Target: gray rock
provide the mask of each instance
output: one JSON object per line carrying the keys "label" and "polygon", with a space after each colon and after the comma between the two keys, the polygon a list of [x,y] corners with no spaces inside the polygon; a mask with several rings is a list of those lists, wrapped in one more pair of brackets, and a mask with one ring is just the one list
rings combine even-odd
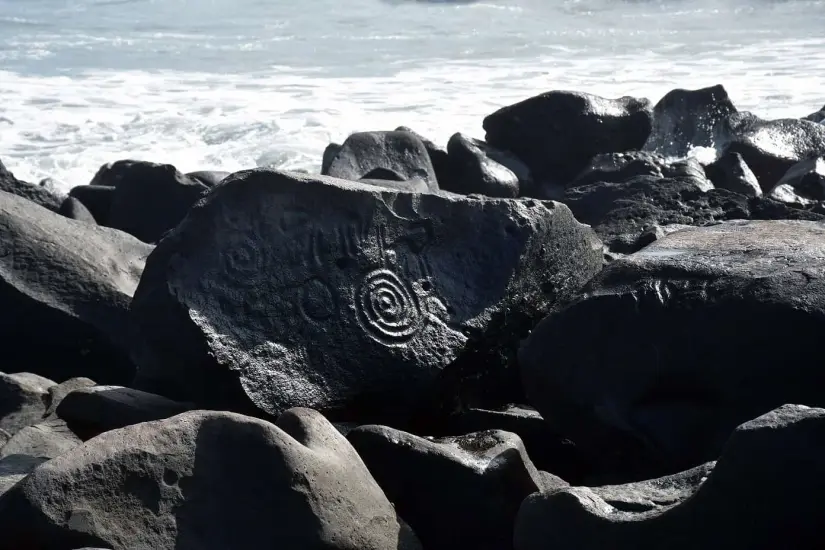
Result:
{"label": "gray rock", "polygon": [[[511,547],[514,520],[521,502],[529,495],[542,489],[544,481],[530,460],[520,439],[514,434],[501,431],[490,431],[449,438],[430,440],[384,426],[363,426],[349,432],[348,438],[399,513],[410,525],[428,550],[451,550],[457,548],[500,550]],[[563,487],[567,484],[559,480],[548,490]]]}
{"label": "gray rock", "polygon": [[675,89],[665,95],[654,107],[652,130],[643,150],[673,157],[684,157],[690,155],[695,147],[713,148],[716,144],[716,137],[728,117],[738,112],[721,84],[696,90]]}
{"label": "gray rock", "polygon": [[491,148],[482,142],[456,133],[450,139],[447,146],[448,153],[453,164],[453,179],[441,183],[441,187],[449,191],[462,194],[478,194],[495,197],[513,198],[519,196],[520,188],[519,179],[513,171],[490,157],[487,153]]}
{"label": "gray rock", "polygon": [[164,419],[194,409],[192,405],[176,402],[163,397],[133,389],[117,386],[94,386],[79,388],[67,394],[56,409],[56,415],[68,423],[72,430],[85,440],[92,438],[104,432],[144,422]]}
{"label": "gray rock", "polygon": [[638,176],[651,176],[659,178],[691,178],[700,190],[707,191],[713,188],[713,184],[707,180],[704,170],[695,158],[676,160],[668,159],[657,153],[641,151],[601,154],[594,157],[583,171],[570,183],[568,187],[577,187],[605,183],[622,183],[630,180]]}
{"label": "gray rock", "polygon": [[[33,469],[48,459],[24,455],[12,455],[4,458],[0,459],[0,503],[4,494],[27,476]],[[0,525],[3,525],[4,518],[0,518]]]}
{"label": "gray rock", "polygon": [[403,523],[353,448],[321,414],[298,408],[283,414],[276,424],[231,413],[199,411],[108,432],[39,467],[0,499],[0,522],[4,522],[0,548],[9,550],[27,547],[69,548],[87,545],[111,546],[116,549],[152,548],[158,550],[197,548],[202,550],[234,548],[415,550],[422,548],[412,531]]}
{"label": "gray rock", "polygon": [[45,208],[54,212],[58,211],[65,197],[50,191],[46,188],[17,179],[0,161],[0,191],[23,197]]}
{"label": "gray rock", "polygon": [[[635,550],[695,550],[772,550],[780,548],[811,549],[821,548],[824,514],[818,498],[825,486],[825,410],[787,405],[740,426],[729,439],[719,460],[701,485],[674,499],[672,504],[645,506],[628,510],[621,503],[606,502],[597,489],[579,487],[560,490],[552,494],[534,494],[525,500],[518,514],[515,530],[515,550],[544,550],[556,548]],[[625,486],[624,493],[632,493],[634,486]]]}
{"label": "gray rock", "polygon": [[592,458],[620,477],[642,479],[684,469],[716,458],[729,433],[742,422],[788,402],[825,406],[825,374],[818,366],[819,336],[825,328],[825,224],[799,221],[739,221],[677,231],[634,254],[612,262],[585,288],[581,299],[539,323],[518,355],[524,386],[530,401],[544,417]]}
{"label": "gray rock", "polygon": [[224,179],[232,173],[225,171],[205,170],[207,171],[200,171],[190,172],[186,174],[187,177],[209,188],[216,186]]}
{"label": "gray rock", "polygon": [[[468,365],[498,373],[499,363],[524,335],[515,333],[519,322],[532,322],[558,300],[570,295],[601,268],[600,245],[590,229],[576,222],[567,208],[557,203],[401,193],[334,179],[260,170],[235,173],[201,202],[152,255],[131,309],[140,329],[132,354],[140,369],[134,387],[201,406],[239,410],[246,406],[275,415],[292,406],[309,406],[346,415],[335,420],[385,421],[383,414],[403,416],[424,405],[446,368],[466,351],[477,354]],[[487,364],[481,356],[486,349],[495,350]],[[511,332],[494,332],[506,321]]]}
{"label": "gray rock", "polygon": [[84,204],[74,197],[68,196],[63,202],[59,208],[58,213],[70,219],[92,224],[97,225],[96,219]]}
{"label": "gray rock", "polygon": [[337,155],[341,149],[341,145],[336,143],[330,143],[324,150],[322,160],[321,173],[324,174],[328,173],[330,165]]}
{"label": "gray rock", "polygon": [[704,168],[708,177],[717,188],[726,189],[750,197],[760,197],[763,193],[758,181],[752,171],[739,153],[729,152]]}
{"label": "gray rock", "polygon": [[651,129],[651,106],[648,100],[629,97],[608,99],[585,93],[565,91],[551,91],[498,110],[484,119],[483,126],[486,132],[486,142],[496,148],[513,153],[528,166],[535,180],[541,182],[567,183],[583,170],[594,156],[601,153],[619,152],[640,149],[647,139]]}
{"label": "gray rock", "polygon": [[6,314],[0,318],[1,343],[4,351],[4,370],[13,371],[32,370],[57,381],[80,375],[86,375],[106,383],[126,383],[135,371],[122,349],[130,331],[129,304],[151,247],[122,232],[71,220],[8,193],[0,192],[0,306]]}
{"label": "gray rock", "polygon": [[21,429],[0,449],[0,458],[16,455],[25,455],[39,458],[50,459],[61,455],[73,449],[82,443],[81,439],[71,431],[65,421],[55,418]]}
{"label": "gray rock", "polygon": [[825,105],[820,110],[805,117],[802,118],[817,123],[825,123]]}
{"label": "gray rock", "polygon": [[399,182],[384,180],[384,185],[399,190],[411,190],[405,183],[412,180],[413,190],[419,190],[418,182],[423,181],[431,192],[439,189],[436,175],[425,146],[416,135],[405,131],[377,131],[375,132],[360,132],[350,135],[329,163],[327,170],[322,170],[322,174],[341,179],[356,181],[367,178],[370,173],[379,168],[391,170],[401,175],[404,180]]}
{"label": "gray rock", "polygon": [[82,377],[75,377],[49,388],[49,405],[45,413],[45,417],[50,417],[55,414],[57,407],[68,394],[78,389],[91,387],[97,385],[94,381],[88,378]]}
{"label": "gray rock", "polygon": [[0,430],[0,447],[2,447],[12,437],[10,433],[5,430],[1,429]]}
{"label": "gray rock", "polygon": [[8,374],[0,373],[0,428],[12,435],[16,433],[23,428],[34,424],[42,420],[47,408],[49,387],[56,385],[54,382],[37,375],[26,373]]}
{"label": "gray rock", "polygon": [[797,119],[763,120],[749,113],[739,113],[728,118],[717,140],[720,148],[725,152],[739,153],[755,175],[764,193],[770,192],[793,165],[801,161],[815,157],[825,157],[825,125]]}
{"label": "gray rock", "polygon": [[401,126],[395,130],[410,132],[420,140],[424,145],[434,169],[440,189],[442,182],[449,182],[453,176],[452,166],[446,148],[436,144],[427,138],[407,127]]}
{"label": "gray rock", "polygon": [[99,225],[107,225],[109,220],[109,215],[115,192],[115,188],[111,186],[99,185],[81,185],[71,189],[68,196],[75,199],[85,206]]}
{"label": "gray rock", "polygon": [[154,243],[161,239],[164,234],[175,227],[183,218],[191,206],[207,192],[209,188],[200,182],[181,173],[173,165],[136,161],[117,161],[110,166],[109,172],[117,174],[111,177],[116,183],[106,225],[126,232],[147,243]]}
{"label": "gray rock", "polygon": [[816,157],[801,161],[790,168],[768,195],[776,200],[802,206],[810,206],[825,200],[825,159],[821,157]]}

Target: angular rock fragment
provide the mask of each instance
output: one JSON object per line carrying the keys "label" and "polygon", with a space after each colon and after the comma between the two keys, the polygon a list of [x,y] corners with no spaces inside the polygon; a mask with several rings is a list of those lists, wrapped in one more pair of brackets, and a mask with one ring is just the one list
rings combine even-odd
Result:
{"label": "angular rock fragment", "polygon": [[672,233],[634,254],[613,262],[585,288],[581,299],[541,322],[519,352],[524,387],[531,402],[560,433],[572,439],[590,457],[631,478],[677,471],[716,458],[726,438],[738,424],[788,402],[825,406],[825,372],[819,368],[819,337],[825,326],[825,224],[800,221],[735,221],[702,228],[690,228]]}
{"label": "angular rock fragment", "polygon": [[637,176],[653,176],[659,178],[692,178],[700,190],[707,191],[713,188],[713,184],[707,180],[704,170],[697,160],[693,158],[679,160],[670,160],[657,153],[641,151],[632,151],[628,152],[601,154],[594,157],[583,171],[567,186],[576,187],[605,183],[621,183],[632,179]]}
{"label": "angular rock fragment", "polygon": [[5,370],[12,372],[30,370],[57,381],[80,375],[90,376],[102,382],[126,383],[135,372],[122,347],[128,340],[130,329],[128,310],[131,299],[151,247],[124,233],[111,229],[70,220],[19,197],[0,191],[0,305],[4,314],[0,319]]}
{"label": "angular rock fragment", "polygon": [[825,158],[817,157],[804,160],[792,166],[772,190],[769,195],[772,199],[801,206],[810,206],[825,200]]}
{"label": "angular rock fragment", "polygon": [[450,180],[441,182],[441,187],[446,190],[462,194],[481,194],[486,196],[512,198],[519,196],[520,192],[520,184],[518,176],[510,169],[492,158],[488,153],[491,148],[482,142],[456,133],[450,139],[447,146],[448,153],[453,164],[453,176]]}
{"label": "angular rock fragment", "polygon": [[[349,433],[348,438],[399,513],[410,525],[427,550],[445,550],[459,548],[501,550],[511,547],[514,518],[522,501],[529,495],[542,489],[544,482],[528,457],[522,442],[515,434],[494,430],[456,437],[430,440],[384,426],[362,426]],[[552,490],[567,485],[559,479]]]}
{"label": "angular rock fragment", "polygon": [[752,171],[739,153],[729,152],[704,168],[708,177],[717,188],[726,189],[750,197],[760,197],[763,193],[758,181]]}
{"label": "angular rock fragment", "polygon": [[654,106],[652,129],[649,137],[644,146],[644,151],[653,151],[669,157],[687,157],[698,147],[713,148],[716,144],[716,137],[728,117],[738,112],[721,84],[696,90],[676,89],[668,93]]}
{"label": "angular rock fragment", "polygon": [[26,427],[38,422],[44,417],[48,402],[48,390],[56,383],[40,376],[29,373],[6,374],[0,372],[0,428],[11,435]]}
{"label": "angular rock fragment", "polygon": [[0,162],[0,191],[19,196],[27,199],[34,203],[54,212],[58,211],[65,197],[50,191],[44,187],[36,185],[18,179]]}
{"label": "angular rock fragment", "polygon": [[651,129],[651,106],[648,100],[629,97],[608,99],[585,93],[565,91],[551,91],[503,108],[485,118],[483,124],[486,134],[486,142],[496,148],[513,153],[527,165],[536,181],[565,184],[573,179],[596,154],[619,152],[641,149],[648,137]]}
{"label": "angular rock fragment", "polygon": [[[12,455],[4,458],[0,458],[0,497],[22,480],[37,466],[46,461],[48,459],[24,455]],[[0,525],[3,525],[5,518],[0,518]]]}
{"label": "angular rock fragment", "polygon": [[49,388],[49,405],[44,416],[49,417],[55,414],[57,407],[68,394],[78,389],[91,387],[97,385],[94,381],[88,378],[82,377],[75,377]]}
{"label": "angular rock fragment", "polygon": [[122,550],[140,548],[163,550],[190,548],[224,550],[228,548],[277,548],[287,550],[324,549],[415,550],[422,548],[412,531],[396,516],[396,512],[349,443],[323,417],[313,411],[298,409],[283,414],[276,425],[231,413],[199,411],[108,432],[44,464],[0,498],[0,523],[3,527],[0,549],[65,548],[95,545]]}
{"label": "angular rock fragment", "polygon": [[[243,410],[249,407],[274,415],[294,406],[311,406],[339,416],[336,420],[367,419],[385,421],[384,415],[403,417],[426,404],[445,369],[466,351],[475,353],[471,368],[497,370],[514,349],[539,314],[583,284],[601,267],[600,244],[590,229],[576,222],[567,208],[555,203],[402,193],[323,177],[310,177],[265,169],[234,173],[201,202],[152,255],[131,309],[140,329],[132,354],[140,369],[134,387],[197,405]],[[485,364],[485,345],[495,351]],[[494,332],[507,321],[507,331]]]}
{"label": "angular rock fragment", "polygon": [[83,185],[72,188],[69,192],[69,197],[77,200],[85,206],[99,225],[107,225],[109,220],[109,214],[114,197],[115,192],[115,188],[111,186],[101,185]]}
{"label": "angular rock fragment", "polygon": [[92,224],[97,225],[96,219],[84,204],[74,197],[68,196],[63,202],[58,210],[58,213],[70,219]]}
{"label": "angular rock fragment", "polygon": [[661,480],[608,489],[579,487],[560,490],[552,494],[534,494],[525,500],[518,514],[514,535],[515,550],[547,550],[557,548],[635,550],[692,550],[700,548],[710,550],[771,550],[779,548],[813,550],[821,547],[824,515],[818,496],[825,487],[825,411],[789,404],[740,426],[729,439],[717,463],[706,475],[702,468],[664,479],[684,482],[683,490],[666,496],[665,502],[626,506],[638,499],[632,494],[640,490],[648,498],[661,490]]}
{"label": "angular rock fragment", "polygon": [[[439,189],[436,175],[425,146],[416,135],[406,131],[376,131],[374,132],[360,132],[350,135],[341,147],[330,160],[326,170],[322,170],[322,174],[337,178],[353,181],[361,180],[377,169],[391,170],[402,176],[403,181],[395,183],[387,179],[385,185],[398,190],[410,190],[410,184],[415,190],[426,190],[435,191]],[[416,182],[423,182],[425,189],[420,189]]]}
{"label": "angular rock fragment", "polygon": [[805,117],[802,117],[807,120],[818,123],[825,123],[825,105],[820,110]]}
{"label": "angular rock fragment", "polygon": [[38,458],[49,459],[59,456],[73,449],[82,443],[81,439],[67,426],[66,422],[55,418],[24,428],[16,433],[0,450],[0,459],[14,455],[24,455]]}

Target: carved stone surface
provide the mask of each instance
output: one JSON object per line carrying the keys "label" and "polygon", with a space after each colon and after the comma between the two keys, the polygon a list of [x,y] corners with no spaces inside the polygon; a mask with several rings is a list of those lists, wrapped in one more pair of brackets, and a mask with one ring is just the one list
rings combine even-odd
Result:
{"label": "carved stone surface", "polygon": [[133,345],[133,358],[139,366],[138,387],[179,400],[238,408],[244,402],[273,415],[293,406],[308,406],[325,410],[405,410],[417,403],[471,340],[482,337],[492,318],[508,310],[514,318],[525,305],[542,309],[586,282],[601,266],[600,244],[591,230],[575,221],[567,207],[553,203],[402,193],[324,177],[310,177],[263,169],[235,173],[200,203],[151,257],[131,309],[141,332]]}

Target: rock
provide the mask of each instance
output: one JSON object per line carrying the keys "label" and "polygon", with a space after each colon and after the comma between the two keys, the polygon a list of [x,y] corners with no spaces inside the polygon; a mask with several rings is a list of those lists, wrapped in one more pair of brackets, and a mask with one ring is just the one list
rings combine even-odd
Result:
{"label": "rock", "polygon": [[815,157],[825,157],[825,125],[817,124],[811,121],[795,119],[763,120],[749,113],[739,113],[728,118],[718,140],[722,151],[739,153],[755,175],[764,193],[770,192],[789,169],[798,162]]}
{"label": "rock", "polygon": [[321,173],[324,174],[328,173],[329,169],[333,161],[340,151],[342,146],[336,143],[328,144],[323,153],[322,162]]}
{"label": "rock", "polygon": [[191,405],[172,401],[166,398],[129,388],[117,386],[94,386],[92,387],[82,387],[68,393],[56,409],[56,415],[67,423],[82,439],[87,440],[104,432],[135,424],[168,418],[193,409]]}
{"label": "rock", "polygon": [[825,224],[800,221],[736,221],[677,231],[632,255],[612,262],[584,288],[582,299],[538,324],[519,354],[523,383],[530,401],[559,432],[573,440],[591,459],[601,460],[605,467],[638,479],[681,470],[716,458],[728,434],[740,423],[785,403],[825,404],[825,374],[818,367],[818,336],[825,328]]}
{"label": "rock", "polygon": [[430,140],[407,127],[401,126],[395,130],[410,132],[422,142],[426,149],[435,173],[440,189],[442,182],[449,182],[453,176],[453,168],[446,148],[435,144]]}
{"label": "rock", "polygon": [[441,182],[441,187],[452,192],[469,195],[475,193],[492,197],[513,198],[519,196],[519,179],[514,172],[488,156],[486,150],[490,148],[481,141],[466,137],[459,133],[455,133],[449,140],[447,148],[453,167],[453,176],[450,180]]}
{"label": "rock", "polygon": [[23,428],[14,435],[0,450],[0,458],[16,455],[25,455],[40,458],[51,459],[68,452],[82,443],[81,439],[71,431],[65,422],[59,419],[50,419],[37,424]]}
{"label": "rock", "polygon": [[147,548],[170,550],[178,548],[219,549],[234,548],[415,550],[422,548],[411,530],[403,523],[352,447],[321,414],[298,408],[283,414],[276,425],[233,413],[198,411],[108,432],[39,467],[0,499],[0,520],[4,522],[0,548],[110,546],[116,549]]}
{"label": "rock", "polygon": [[46,417],[52,417],[56,412],[57,407],[68,394],[78,389],[92,387],[96,385],[94,381],[88,378],[82,377],[74,377],[53,386],[48,389],[49,397],[48,399],[49,405],[44,415]]}
{"label": "rock", "polygon": [[10,374],[0,373],[0,428],[11,435],[16,433],[23,428],[39,422],[43,417],[47,408],[49,388],[56,384],[52,381],[32,373],[24,373]]}
{"label": "rock", "polygon": [[147,162],[129,161],[117,161],[111,165],[111,172],[117,172],[115,189],[106,225],[126,232],[147,243],[155,243],[167,232],[172,229],[183,219],[190,207],[208,191],[207,186],[178,172],[174,166]]}
{"label": "rock", "polygon": [[0,447],[1,447],[7,443],[9,439],[11,439],[12,436],[7,431],[0,429]]}
{"label": "rock", "polygon": [[444,430],[437,435],[461,433],[462,434],[492,430],[501,430],[514,433],[523,441],[530,459],[538,469],[552,472],[570,483],[582,484],[589,474],[591,469],[586,460],[571,441],[561,436],[550,427],[536,410],[522,405],[510,405],[499,410],[469,409],[453,415],[444,422]]}
{"label": "rock", "polygon": [[691,154],[696,147],[714,148],[716,144],[716,137],[728,117],[738,112],[722,84],[695,90],[675,89],[665,95],[654,107],[652,129],[649,137],[643,149],[672,157],[685,157]]}
{"label": "rock", "polygon": [[109,222],[109,214],[113,200],[115,191],[115,187],[100,185],[81,185],[71,189],[69,193],[69,197],[74,198],[83,204],[92,215],[98,224],[106,226]]}
{"label": "rock", "polygon": [[[25,455],[12,455],[4,458],[0,459],[0,499],[9,490],[22,480],[37,466],[46,461],[46,459]],[[4,518],[0,518],[0,524],[2,524]]]}
{"label": "rock", "polygon": [[760,197],[763,193],[758,181],[752,171],[739,153],[729,152],[705,167],[706,174],[716,187],[729,190],[750,197]]}
{"label": "rock", "polygon": [[225,171],[211,171],[200,171],[190,172],[186,174],[187,177],[209,188],[211,188],[220,183],[224,179],[232,173]]}
{"label": "rock", "polygon": [[406,520],[428,550],[445,550],[459,548],[499,550],[511,548],[515,517],[522,500],[542,487],[542,480],[528,457],[521,440],[514,434],[501,431],[490,431],[431,441],[408,433],[383,426],[362,426],[350,432],[348,438],[400,515]]}
{"label": "rock", "polygon": [[825,122],[825,105],[820,110],[803,118],[816,123],[821,123]]}
{"label": "rock", "polygon": [[0,162],[0,191],[8,193],[22,197],[54,212],[58,211],[65,197],[52,193],[47,189],[18,179]]}
{"label": "rock", "polygon": [[129,305],[151,247],[121,232],[68,219],[18,197],[0,191],[0,306],[4,312],[14,312],[0,318],[4,368],[9,371],[30,370],[57,381],[80,375],[90,376],[104,383],[124,383],[132,378],[134,369],[124,351],[130,330]]}
{"label": "rock", "polygon": [[518,513],[514,538],[516,550],[543,550],[553,548],[659,550],[725,549],[772,550],[777,548],[812,549],[821,547],[824,514],[817,498],[825,486],[825,410],[788,405],[740,426],[729,439],[720,458],[709,475],[689,498],[683,498],[673,505],[656,507],[650,510],[624,510],[607,502],[594,491],[583,487],[563,489],[553,494],[535,494],[527,498]]}
{"label": "rock", "polygon": [[594,157],[586,168],[570,183],[568,187],[577,187],[602,183],[622,183],[639,176],[653,176],[659,178],[675,178],[686,177],[694,179],[698,188],[704,191],[710,190],[713,186],[707,179],[703,169],[696,159],[670,160],[657,153],[641,151],[631,151],[629,152],[601,154]]}
{"label": "rock", "polygon": [[[359,132],[349,136],[330,162],[328,168],[322,174],[346,180],[356,181],[366,177],[371,172],[379,168],[391,170],[400,175],[404,181],[393,184],[387,179],[385,185],[401,190],[407,190],[406,181],[424,181],[429,190],[434,192],[439,189],[435,172],[424,144],[413,133],[396,131],[388,132]],[[414,182],[413,187],[418,187]]]}
{"label": "rock", "polygon": [[257,411],[275,415],[293,406],[313,406],[333,416],[334,420],[400,421],[432,397],[448,365],[457,367],[465,356],[469,375],[484,380],[484,373],[509,377],[518,372],[495,361],[514,358],[514,349],[529,328],[556,301],[570,295],[601,267],[600,245],[590,229],[576,222],[566,207],[553,203],[402,193],[324,177],[312,177],[268,170],[236,172],[193,209],[176,231],[161,243],[151,257],[131,309],[140,328],[132,352],[140,370],[133,387],[210,408]]}
{"label": "rock", "polygon": [[58,213],[70,219],[91,224],[97,225],[97,222],[95,218],[84,204],[74,197],[68,196],[63,202],[58,210]]}
{"label": "rock", "polygon": [[802,206],[809,206],[825,200],[825,159],[818,157],[804,160],[792,166],[771,191],[769,196],[776,200]]}
{"label": "rock", "polygon": [[527,165],[536,181],[566,183],[570,181],[598,154],[640,149],[647,139],[651,129],[651,109],[649,100],[629,97],[607,99],[585,93],[562,91],[551,91],[498,110],[484,119],[483,126],[486,131],[486,142],[496,148],[511,152]]}
{"label": "rock", "polygon": [[384,168],[376,168],[368,173],[357,181],[363,184],[412,192],[429,192],[429,187],[427,182],[418,178],[406,180],[404,176],[393,170]]}

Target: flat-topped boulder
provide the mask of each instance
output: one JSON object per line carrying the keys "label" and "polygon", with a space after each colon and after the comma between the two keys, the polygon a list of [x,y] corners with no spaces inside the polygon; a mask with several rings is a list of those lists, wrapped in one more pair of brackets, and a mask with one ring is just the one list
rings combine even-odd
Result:
{"label": "flat-topped boulder", "polygon": [[577,302],[540,322],[520,352],[523,385],[532,404],[563,434],[615,471],[627,469],[629,476],[671,472],[716,458],[727,436],[737,425],[787,402],[825,406],[825,371],[819,367],[819,339],[825,327],[825,224],[801,221],[734,221],[701,228],[688,228],[667,235],[634,254],[614,261],[590,282]]}
{"label": "flat-topped boulder", "polygon": [[478,355],[491,346],[491,362],[472,360],[473,373],[503,368],[529,327],[556,301],[572,294],[601,268],[601,246],[591,229],[578,223],[565,205],[528,200],[406,193],[334,179],[267,170],[251,170],[233,174],[201,201],[152,254],[131,308],[138,330],[131,353],[139,368],[135,387],[182,401],[275,415],[293,406],[309,406],[348,417],[375,419],[387,414],[404,416],[427,403],[445,370],[469,349]]}

